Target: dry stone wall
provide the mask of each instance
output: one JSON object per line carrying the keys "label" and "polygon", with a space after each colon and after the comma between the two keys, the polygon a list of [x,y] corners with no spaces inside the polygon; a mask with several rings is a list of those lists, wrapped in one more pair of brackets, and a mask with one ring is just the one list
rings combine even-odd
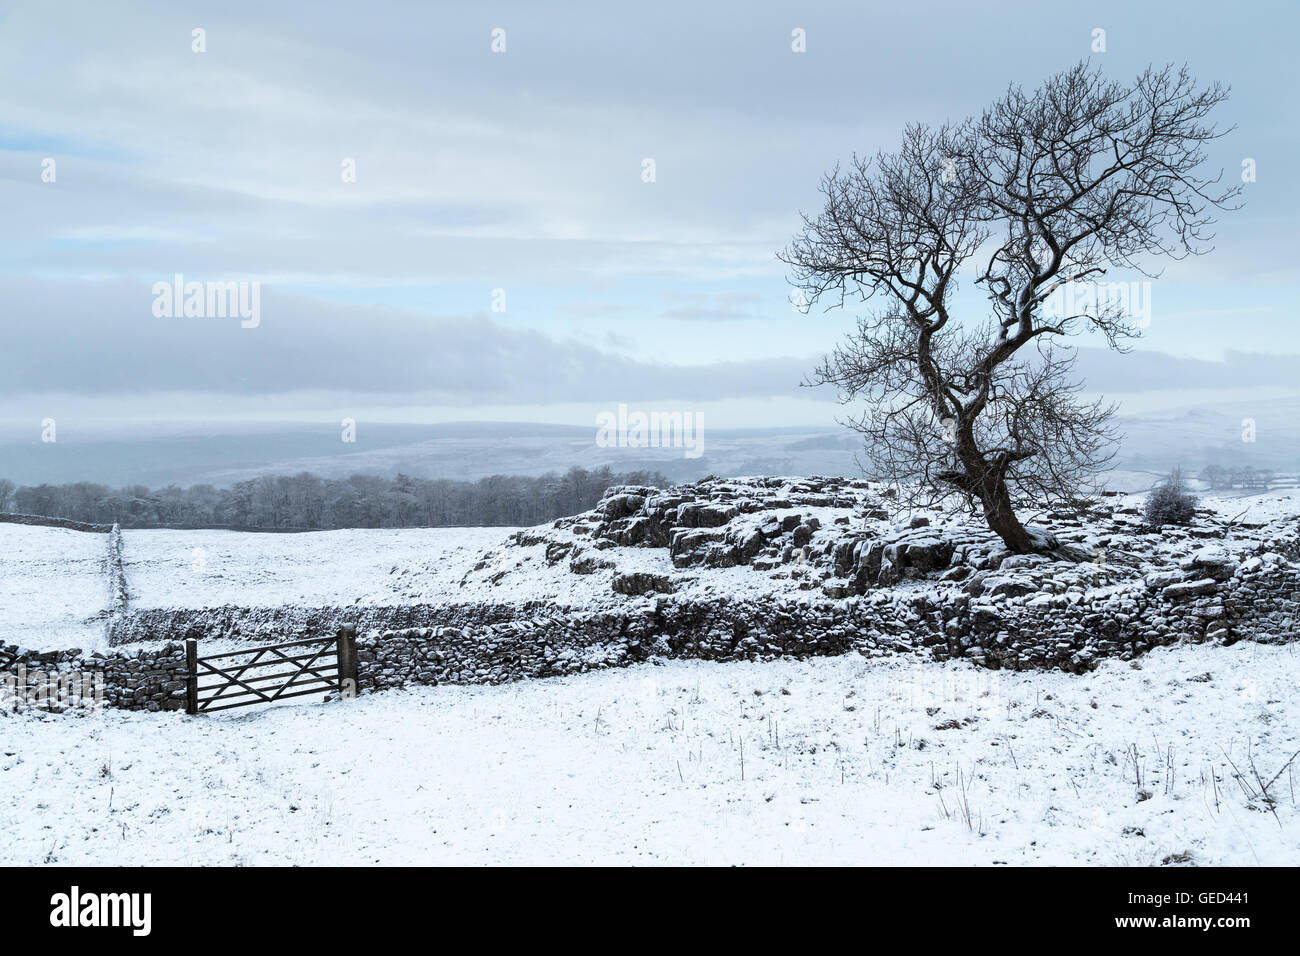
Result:
{"label": "dry stone wall", "polygon": [[439,683],[497,683],[531,677],[547,677],[636,663],[655,657],[727,661],[834,655],[855,650],[866,655],[917,654],[938,660],[961,658],[992,668],[1090,670],[1105,656],[1129,660],[1159,646],[1182,642],[1294,641],[1300,616],[1300,568],[1261,567],[1226,582],[1212,594],[1167,596],[1153,587],[1075,603],[1069,598],[1025,604],[978,600],[962,593],[944,601],[926,593],[900,599],[882,594],[838,600],[685,601],[663,597],[615,611],[528,613],[507,621],[484,623],[483,608],[443,608],[441,619],[462,617],[475,622],[369,632],[359,642],[359,683],[364,690]]}
{"label": "dry stone wall", "polygon": [[4,512],[0,512],[0,523],[21,524],[23,525],[53,527],[97,533],[109,533],[114,525],[89,523],[55,517]]}
{"label": "dry stone wall", "polygon": [[86,712],[100,706],[143,711],[168,711],[184,709],[187,671],[183,646],[168,643],[129,652],[123,650],[86,654],[79,649],[38,652],[12,645],[0,644],[0,711],[33,708],[50,711]]}

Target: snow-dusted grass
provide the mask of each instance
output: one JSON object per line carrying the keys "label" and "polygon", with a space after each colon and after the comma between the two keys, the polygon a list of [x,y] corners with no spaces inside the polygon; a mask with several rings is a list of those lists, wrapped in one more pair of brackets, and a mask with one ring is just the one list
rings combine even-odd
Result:
{"label": "snow-dusted grass", "polygon": [[41,649],[97,646],[103,631],[102,613],[109,607],[109,582],[105,565],[109,542],[106,534],[4,523],[0,525],[0,641]]}
{"label": "snow-dusted grass", "polygon": [[844,658],[755,663],[676,662],[499,686],[421,688],[336,703],[242,710],[201,718],[108,712],[86,717],[0,716],[0,864],[636,863],[779,864],[1157,864],[1185,859],[1198,864],[1300,864],[1299,768],[1282,769],[1297,748],[1300,708],[1294,693],[1300,665],[1291,647],[1232,646],[1157,649],[1134,667],[1112,660],[1090,675],[990,673],[964,665]]}
{"label": "snow-dusted grass", "polygon": [[[1266,492],[1194,492],[1198,498],[1197,507],[1211,510],[1219,517],[1227,520],[1234,519],[1246,522],[1266,522],[1300,513],[1300,491],[1284,488],[1277,488]],[[1146,497],[1146,493],[1123,496],[1125,503],[1140,508]]]}

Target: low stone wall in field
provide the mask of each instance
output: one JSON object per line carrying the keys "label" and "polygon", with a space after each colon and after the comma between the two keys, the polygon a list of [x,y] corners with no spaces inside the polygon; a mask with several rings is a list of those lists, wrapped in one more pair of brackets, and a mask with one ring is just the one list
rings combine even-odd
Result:
{"label": "low stone wall in field", "polygon": [[359,641],[359,680],[362,690],[437,683],[494,683],[632,664],[656,656],[724,661],[842,654],[853,649],[869,656],[918,653],[938,660],[961,658],[992,668],[1090,670],[1104,657],[1131,659],[1157,646],[1185,642],[1253,640],[1271,644],[1300,638],[1300,568],[1273,566],[1249,570],[1228,582],[1206,581],[1195,594],[1150,587],[1074,604],[1068,595],[1023,604],[978,600],[958,591],[943,599],[924,593],[901,599],[884,594],[838,601],[733,601],[687,602],[664,597],[615,611],[571,612],[553,608],[487,624],[481,607],[440,609],[443,624],[368,632]]}
{"label": "low stone wall in field", "polygon": [[19,524],[33,526],[54,527],[96,533],[108,533],[115,527],[110,524],[97,524],[46,516],[4,512],[0,512],[0,523]]}
{"label": "low stone wall in field", "polygon": [[0,711],[30,708],[53,711],[85,712],[101,705],[130,710],[158,711],[181,710],[185,706],[186,666],[184,647],[169,643],[132,652],[119,651],[85,654],[79,649],[38,652],[12,645],[0,644]]}
{"label": "low stone wall in field", "polygon": [[106,572],[108,577],[109,597],[109,611],[111,615],[120,615],[126,611],[128,604],[128,590],[123,563],[123,543],[120,527],[114,523],[108,537],[108,551],[106,559]]}

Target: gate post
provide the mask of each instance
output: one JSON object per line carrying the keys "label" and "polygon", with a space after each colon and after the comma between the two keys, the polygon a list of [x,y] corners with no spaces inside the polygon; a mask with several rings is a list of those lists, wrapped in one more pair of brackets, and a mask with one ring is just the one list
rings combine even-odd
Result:
{"label": "gate post", "polygon": [[350,699],[358,693],[357,672],[356,626],[352,624],[344,624],[339,627],[337,635],[337,648],[339,692],[341,698]]}
{"label": "gate post", "polygon": [[186,712],[190,715],[198,715],[197,643],[195,639],[186,639],[187,681],[187,697]]}

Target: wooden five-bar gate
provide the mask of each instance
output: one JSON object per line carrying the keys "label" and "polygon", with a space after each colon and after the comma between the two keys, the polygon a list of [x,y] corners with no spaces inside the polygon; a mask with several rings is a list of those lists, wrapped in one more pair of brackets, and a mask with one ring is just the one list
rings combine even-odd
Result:
{"label": "wooden five-bar gate", "polygon": [[186,640],[187,668],[187,714],[195,715],[335,690],[345,699],[356,695],[357,686],[356,628],[345,624],[334,638],[319,638],[295,641],[200,657],[195,640]]}

